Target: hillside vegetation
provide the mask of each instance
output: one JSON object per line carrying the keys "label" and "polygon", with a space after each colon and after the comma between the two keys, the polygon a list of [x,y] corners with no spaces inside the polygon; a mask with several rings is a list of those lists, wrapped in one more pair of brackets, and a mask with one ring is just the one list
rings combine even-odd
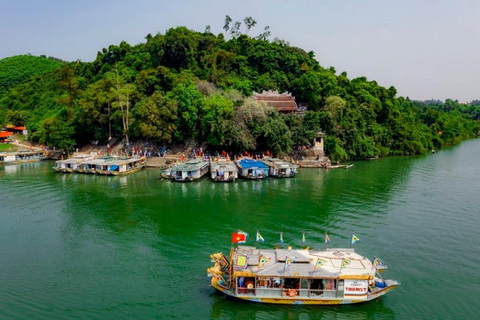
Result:
{"label": "hillside vegetation", "polygon": [[[146,140],[165,145],[176,143],[200,144],[207,143],[209,150],[225,150],[235,152],[269,150],[277,154],[288,154],[296,145],[309,145],[318,130],[323,129],[326,136],[325,149],[332,160],[360,159],[397,154],[420,154],[476,135],[480,128],[477,121],[454,109],[459,106],[455,100],[453,110],[442,110],[416,105],[406,98],[398,97],[395,87],[385,88],[363,77],[349,79],[346,72],[338,74],[334,68],[325,68],[314,58],[314,54],[292,46],[282,40],[269,40],[270,34],[268,27],[255,37],[240,33],[241,23],[225,19],[225,34],[213,35],[208,28],[203,32],[196,32],[183,27],[169,29],[165,34],[147,35],[146,42],[133,46],[125,42],[102,49],[93,62],[73,62],[29,78],[0,92],[0,123],[26,124],[31,141],[68,149],[95,139],[105,143],[110,136]],[[292,92],[298,102],[308,103],[308,110],[304,116],[279,114],[275,109],[252,99],[252,93],[273,90]],[[244,21],[247,33],[255,24],[253,19],[247,17]]]}
{"label": "hillside vegetation", "polygon": [[28,55],[17,56],[11,57],[0,60],[0,92],[8,89],[34,76],[40,75],[48,71],[59,68],[64,63],[54,58],[39,57]]}

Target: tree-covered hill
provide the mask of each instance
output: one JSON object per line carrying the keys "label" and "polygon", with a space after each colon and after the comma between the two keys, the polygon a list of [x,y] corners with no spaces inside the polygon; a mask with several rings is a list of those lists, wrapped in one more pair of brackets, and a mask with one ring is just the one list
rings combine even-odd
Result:
{"label": "tree-covered hill", "polygon": [[40,75],[50,70],[59,68],[64,63],[58,59],[42,57],[38,57],[30,55],[20,55],[2,59],[0,62],[0,92],[10,88],[33,76]]}
{"label": "tree-covered hill", "polygon": [[[234,152],[269,150],[277,154],[287,154],[296,146],[309,144],[321,127],[326,135],[325,151],[334,160],[359,159],[396,154],[420,154],[476,135],[480,128],[478,121],[457,112],[416,105],[402,97],[398,97],[395,87],[386,88],[364,77],[349,79],[346,72],[337,75],[336,69],[322,67],[311,52],[306,52],[279,39],[269,40],[270,33],[267,26],[258,36],[250,36],[240,32],[241,23],[225,19],[225,33],[214,35],[207,29],[203,32],[196,32],[184,27],[170,28],[165,34],[147,35],[146,42],[133,46],[125,42],[102,49],[94,62],[74,62],[25,80],[0,93],[0,123],[26,124],[30,140],[62,148],[69,148],[95,139],[105,143],[110,136],[146,140],[161,144],[181,143],[198,144],[206,143],[210,150],[228,150]],[[280,114],[272,107],[253,100],[252,93],[273,90],[292,92],[297,102],[309,105],[304,117],[294,114]],[[254,20],[249,17],[244,20],[247,33],[255,25]]]}

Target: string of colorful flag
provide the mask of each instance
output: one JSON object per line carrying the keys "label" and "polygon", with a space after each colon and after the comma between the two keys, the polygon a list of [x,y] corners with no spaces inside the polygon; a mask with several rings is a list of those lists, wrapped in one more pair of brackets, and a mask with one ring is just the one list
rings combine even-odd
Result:
{"label": "string of colorful flag", "polygon": [[[232,233],[232,243],[238,243],[242,244],[247,242],[248,237],[248,233],[241,230],[237,230],[237,232]],[[248,255],[237,255],[237,260],[234,266],[242,268],[247,268],[248,264]],[[386,268],[383,262],[378,258],[374,256],[372,263],[372,267],[376,269]],[[259,256],[258,269],[262,268],[266,264],[271,260],[271,258],[263,255]],[[285,256],[284,269],[285,271],[290,265],[296,261],[296,256]],[[328,260],[317,258],[313,270],[314,272],[325,264]],[[352,261],[348,258],[343,258],[339,269],[343,269],[348,266]],[[255,242],[259,242],[263,243],[266,241],[257,229],[255,238]],[[351,246],[361,240],[353,234],[352,235],[350,241]],[[325,245],[331,242],[329,235],[325,232],[324,235],[324,241]],[[303,244],[307,243],[305,234],[303,231],[302,236],[302,242]],[[283,244],[283,232],[280,232],[279,242]]]}
{"label": "string of colorful flag", "polygon": [[[233,232],[232,235],[232,243],[237,243],[242,244],[247,242],[248,237],[248,233],[241,230],[237,230],[237,232]],[[255,242],[265,243],[265,240],[258,230],[256,231]],[[352,247],[355,243],[360,241],[360,240],[356,235],[352,234],[350,241],[350,246]],[[325,245],[332,242],[329,236],[325,231],[324,236],[324,243]],[[307,242],[305,232],[303,232],[302,235],[302,244],[308,243]],[[279,237],[279,243],[284,243],[283,236],[283,232],[280,232]]]}

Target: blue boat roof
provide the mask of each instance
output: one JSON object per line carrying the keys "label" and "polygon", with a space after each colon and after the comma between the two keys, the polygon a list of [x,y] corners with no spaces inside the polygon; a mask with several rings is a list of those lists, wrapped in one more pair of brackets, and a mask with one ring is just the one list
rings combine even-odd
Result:
{"label": "blue boat roof", "polygon": [[252,159],[243,159],[239,161],[239,165],[240,164],[242,168],[269,168],[263,162]]}

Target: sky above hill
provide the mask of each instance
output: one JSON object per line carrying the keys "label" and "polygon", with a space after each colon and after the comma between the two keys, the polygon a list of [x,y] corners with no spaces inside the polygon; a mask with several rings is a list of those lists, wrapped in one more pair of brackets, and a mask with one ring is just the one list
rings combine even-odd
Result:
{"label": "sky above hill", "polygon": [[480,0],[303,0],[248,0],[238,1],[218,0],[206,1],[182,0],[172,1],[152,0],[132,1],[122,0],[48,1],[26,0],[20,1],[0,0],[0,59],[21,54],[43,55],[56,57],[68,61],[94,61],[98,52],[112,44],[118,45],[122,40],[132,45],[144,42],[148,34],[165,33],[170,27],[185,26],[193,30],[203,32],[208,24],[214,34],[222,33],[225,16],[229,14],[234,21],[241,21],[248,16],[253,17],[258,23],[248,34],[253,37],[263,32],[264,27],[268,25],[272,34],[270,40],[277,37],[305,50],[314,52],[317,59],[323,67],[334,67],[338,74],[345,71],[350,79],[363,76],[376,81],[383,87],[395,86],[399,95],[419,100],[432,99],[455,99],[465,103],[480,97]]}

